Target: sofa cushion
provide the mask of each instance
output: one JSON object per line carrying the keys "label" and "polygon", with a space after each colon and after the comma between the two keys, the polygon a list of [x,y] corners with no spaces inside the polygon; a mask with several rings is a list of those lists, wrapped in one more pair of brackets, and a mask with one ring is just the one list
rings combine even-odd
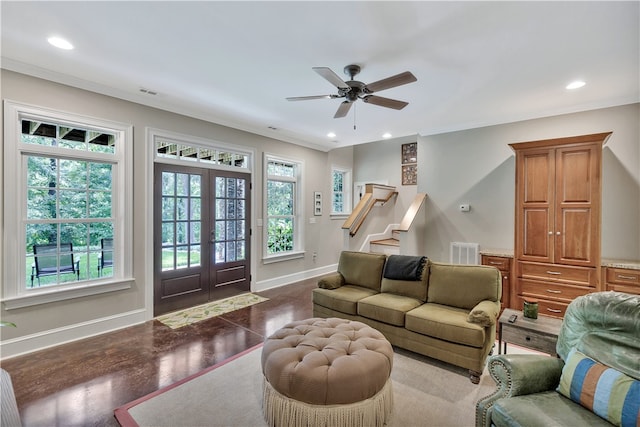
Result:
{"label": "sofa cushion", "polygon": [[368,318],[396,326],[404,327],[405,322],[405,313],[421,305],[423,302],[417,299],[405,296],[387,293],[381,293],[358,300],[357,309],[359,315]]}
{"label": "sofa cushion", "polygon": [[377,292],[367,288],[349,285],[345,285],[333,290],[318,288],[313,289],[312,294],[312,300],[315,304],[341,312],[346,314],[357,315],[357,302],[366,297],[376,294]]}
{"label": "sofa cushion", "polygon": [[427,289],[428,273],[425,273],[421,281],[406,281],[383,278],[381,284],[381,292],[409,297],[419,300],[424,303],[427,297]]}
{"label": "sofa cushion", "polygon": [[637,426],[640,421],[640,382],[614,369],[599,363],[574,349],[570,352],[565,364],[557,391],[566,397],[592,411],[597,415],[617,426]]}
{"label": "sofa cushion", "polygon": [[406,313],[405,318],[405,328],[411,331],[432,337],[469,346],[480,348],[484,347],[486,336],[485,328],[481,325],[475,323],[467,322],[468,310],[438,304],[426,303]]}
{"label": "sofa cushion", "polygon": [[386,255],[382,254],[348,251],[342,251],[340,257],[337,271],[343,276],[345,284],[365,287],[379,292],[380,290],[383,269],[386,259]]}
{"label": "sofa cushion", "polygon": [[324,277],[323,277],[318,280],[318,287],[326,289],[336,289],[341,286],[345,284],[343,276],[339,273],[336,272]]}
{"label": "sofa cushion", "polygon": [[475,265],[456,265],[431,262],[427,302],[463,308],[470,310],[481,301],[485,300],[494,301],[500,301],[501,293],[501,281],[500,272],[495,267]]}
{"label": "sofa cushion", "polygon": [[[395,294],[417,299],[425,303],[427,299],[427,289],[429,277],[429,261],[425,259],[425,263],[421,270],[421,273],[418,280],[400,280],[383,277],[381,284],[381,292]],[[387,272],[386,265],[385,266],[385,276]],[[392,259],[390,255],[389,260]]]}
{"label": "sofa cushion", "polygon": [[519,427],[580,426],[606,426],[611,427],[611,425],[590,411],[553,391],[544,392],[500,399],[496,401],[492,409],[491,423],[497,427]]}
{"label": "sofa cushion", "polygon": [[481,325],[485,327],[489,327],[495,324],[497,320],[498,315],[500,311],[500,303],[491,301],[484,300],[479,303],[469,312],[468,319],[469,322],[476,323]]}

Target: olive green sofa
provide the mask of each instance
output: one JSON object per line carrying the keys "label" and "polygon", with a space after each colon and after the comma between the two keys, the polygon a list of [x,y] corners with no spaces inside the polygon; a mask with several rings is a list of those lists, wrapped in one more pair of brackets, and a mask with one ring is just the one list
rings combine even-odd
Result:
{"label": "olive green sofa", "polygon": [[640,425],[640,296],[611,291],[591,293],[574,299],[566,310],[556,346],[558,358],[541,355],[508,354],[492,356],[488,363],[489,373],[496,382],[497,388],[495,392],[476,403],[476,426],[512,427],[517,426],[635,426]]}
{"label": "olive green sofa", "polygon": [[457,265],[432,262],[424,257],[416,257],[347,251],[343,251],[340,255],[337,272],[321,278],[312,293],[313,313],[315,317],[336,317],[360,321],[382,332],[392,345],[431,357],[469,370],[470,380],[476,385],[484,368],[485,362],[495,343],[497,318],[499,312],[502,287],[500,272],[494,267],[474,265]]}

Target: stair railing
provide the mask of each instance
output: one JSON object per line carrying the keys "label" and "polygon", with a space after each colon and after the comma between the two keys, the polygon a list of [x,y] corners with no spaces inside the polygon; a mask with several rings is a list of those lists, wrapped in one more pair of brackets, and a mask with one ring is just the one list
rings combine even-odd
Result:
{"label": "stair railing", "polygon": [[398,231],[399,249],[399,253],[405,255],[420,255],[425,245],[426,219],[426,203],[427,195],[423,193],[418,193],[407,210],[399,226],[395,231]]}
{"label": "stair railing", "polygon": [[404,232],[408,231],[413,223],[421,207],[426,200],[426,193],[417,193],[412,203],[407,210],[397,230]]}
{"label": "stair railing", "polygon": [[[376,184],[366,184],[365,187],[366,191],[352,212],[343,225],[341,229],[349,229],[349,236],[354,236],[360,228],[367,216],[371,211],[374,206],[378,203],[383,205],[393,197],[397,197],[398,193],[394,187]],[[381,190],[387,193],[385,197],[377,197]]]}

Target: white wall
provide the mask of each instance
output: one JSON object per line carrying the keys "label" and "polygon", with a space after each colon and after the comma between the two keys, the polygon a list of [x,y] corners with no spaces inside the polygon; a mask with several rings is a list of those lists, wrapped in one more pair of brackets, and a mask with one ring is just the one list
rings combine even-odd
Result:
{"label": "white wall", "polygon": [[[426,254],[434,260],[448,261],[450,241],[478,242],[482,248],[514,249],[515,157],[508,143],[614,131],[603,150],[602,258],[640,260],[640,104],[623,106],[443,134],[418,137],[418,191],[428,194],[427,207]],[[463,202],[471,205],[471,212],[459,212],[458,207]]]}
{"label": "white wall", "polygon": [[[325,204],[329,202],[331,163],[351,168],[352,148],[345,148],[335,153],[323,152],[133,103],[9,71],[2,69],[0,77],[2,99],[129,124],[134,127],[133,146],[134,178],[133,273],[135,284],[128,290],[6,311],[3,304],[0,313],[2,320],[15,322],[19,328],[2,328],[1,357],[6,357],[14,351],[20,352],[121,327],[150,318],[151,307],[144,306],[152,289],[149,265],[152,261],[148,223],[152,216],[146,203],[146,195],[152,190],[146,166],[152,153],[148,152],[145,137],[145,129],[149,127],[251,148],[256,152],[253,180],[254,204],[252,208],[254,263],[252,290],[280,285],[316,275],[335,268],[342,242],[341,222],[330,219],[328,205],[319,218],[313,215],[313,191],[322,191],[325,196]],[[302,160],[306,170],[303,178],[304,224],[307,251],[304,258],[265,265],[261,261],[262,229],[256,226],[256,218],[263,218],[262,199],[262,160],[264,152]],[[0,209],[2,228],[6,226]],[[0,161],[0,177],[3,177],[3,167]],[[316,223],[310,223],[309,217],[315,217]],[[318,253],[314,260],[312,252]]]}

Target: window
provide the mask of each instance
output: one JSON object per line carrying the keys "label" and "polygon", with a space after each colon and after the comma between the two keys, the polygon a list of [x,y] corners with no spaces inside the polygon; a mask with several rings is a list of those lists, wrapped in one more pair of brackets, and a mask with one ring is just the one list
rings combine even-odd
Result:
{"label": "window", "polygon": [[265,245],[264,252],[266,258],[284,256],[289,257],[301,256],[302,241],[300,226],[301,222],[298,216],[301,211],[300,190],[301,185],[300,180],[302,164],[298,162],[269,156],[265,156],[266,162],[265,171],[266,175],[265,182],[265,210],[266,214],[265,235]]}
{"label": "window", "polygon": [[222,148],[198,146],[191,143],[166,138],[158,136],[155,140],[155,144],[156,156],[161,159],[166,159],[177,160],[183,162],[199,162],[202,166],[206,167],[214,165],[221,165],[236,168],[241,168],[245,169],[249,168],[249,154],[238,151],[232,151]]}
{"label": "window", "polygon": [[332,182],[331,205],[331,215],[347,215],[351,213],[351,171],[337,168],[332,168]]}
{"label": "window", "polygon": [[[130,127],[23,106],[7,102],[5,108],[7,115],[5,134],[5,235],[5,299],[17,299],[72,290],[75,297],[81,295],[76,290],[116,281],[130,275],[128,259],[130,243],[124,240],[130,233],[130,203],[126,191],[130,176],[125,150],[131,131]],[[54,296],[44,301],[62,299]],[[23,300],[20,306],[31,305]],[[115,290],[106,286],[103,291]]]}

